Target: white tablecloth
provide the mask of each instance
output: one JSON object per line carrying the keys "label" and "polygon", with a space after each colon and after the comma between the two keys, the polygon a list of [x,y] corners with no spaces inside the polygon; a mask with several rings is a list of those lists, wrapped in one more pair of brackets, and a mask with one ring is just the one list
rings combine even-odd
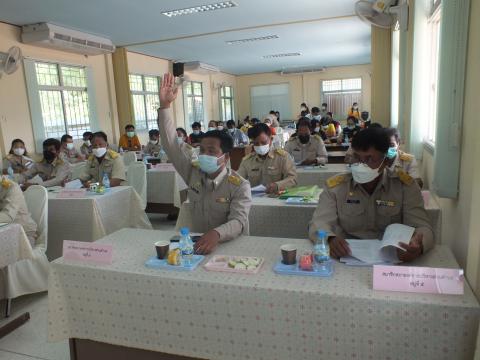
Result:
{"label": "white tablecloth", "polygon": [[326,180],[334,175],[348,171],[347,165],[343,164],[328,164],[324,167],[316,167],[312,168],[306,167],[297,167],[298,186],[318,185],[322,189]]}
{"label": "white tablecloth", "polygon": [[109,234],[126,227],[151,229],[151,225],[145,212],[142,208],[141,199],[131,186],[121,186],[110,189],[103,195],[95,195],[88,192],[84,198],[70,199],[57,199],[57,193],[49,193],[49,226],[47,256],[51,260],[58,258],[62,255],[63,240],[71,240],[92,242]]}
{"label": "white tablecloth", "polygon": [[[258,236],[288,238],[308,238],[308,225],[311,220],[317,204],[305,205],[292,205],[286,204],[285,200],[281,200],[277,198],[271,198],[266,196],[260,197],[253,196],[249,216],[250,236]],[[440,243],[441,235],[441,211],[437,202],[432,197],[426,207],[428,216],[433,229],[436,243]],[[190,226],[191,222],[191,217],[190,204],[188,201],[182,204],[176,227],[178,229],[184,226]]]}
{"label": "white tablecloth", "polygon": [[187,189],[188,187],[180,176],[175,170],[172,164],[160,164],[155,168],[153,168],[147,171],[147,203],[172,204],[179,209],[181,205],[180,195],[180,191]]}
{"label": "white tablecloth", "polygon": [[[49,288],[49,341],[58,341],[70,338],[82,338],[119,345],[200,358],[231,360],[247,359],[280,360],[354,359],[439,360],[472,359],[474,351],[480,312],[479,305],[467,283],[463,296],[384,292],[372,290],[372,268],[347,267],[336,262],[333,278],[319,278],[276,275],[271,268],[280,256],[279,246],[287,242],[296,244],[301,248],[310,248],[311,244],[306,240],[243,237],[222,245],[216,250],[219,254],[261,256],[266,258],[263,268],[255,275],[210,272],[201,267],[192,272],[146,269],[143,262],[155,252],[153,243],[161,239],[169,239],[173,232],[124,229],[99,241],[114,245],[114,259],[111,265],[97,266],[58,260],[52,263]],[[457,264],[446,246],[438,246],[418,261],[417,265],[456,268]]]}
{"label": "white tablecloth", "polygon": [[0,227],[0,269],[1,269],[20,260],[33,258],[32,247],[21,225],[17,224],[11,224]]}

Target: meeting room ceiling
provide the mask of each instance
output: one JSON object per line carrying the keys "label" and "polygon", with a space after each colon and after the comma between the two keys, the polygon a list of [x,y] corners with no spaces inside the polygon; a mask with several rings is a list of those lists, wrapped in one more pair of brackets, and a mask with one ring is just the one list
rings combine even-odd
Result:
{"label": "meeting room ceiling", "polygon": [[[176,61],[200,61],[219,67],[222,71],[236,75],[278,71],[285,69],[325,67],[370,63],[370,28],[354,15],[355,0],[234,0],[236,7],[172,17],[165,16],[161,12],[220,2],[215,0],[39,0],[0,0],[0,21],[17,25],[47,22],[110,38],[116,46],[125,46],[132,51]],[[228,41],[266,37],[269,39],[228,44]],[[270,56],[288,53],[292,56]]]}

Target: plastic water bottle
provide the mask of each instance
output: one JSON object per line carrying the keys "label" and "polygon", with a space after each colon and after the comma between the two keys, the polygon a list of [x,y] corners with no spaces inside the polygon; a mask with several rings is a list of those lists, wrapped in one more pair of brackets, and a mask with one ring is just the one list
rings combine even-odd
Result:
{"label": "plastic water bottle", "polygon": [[322,230],[318,230],[320,231],[317,231],[317,238],[314,247],[314,257],[317,263],[324,263],[330,260],[330,252],[329,245],[327,239],[327,235],[326,231]]}
{"label": "plastic water bottle", "polygon": [[119,149],[119,153],[122,154],[124,153],[124,151],[123,147],[120,147]]}
{"label": "plastic water bottle", "polygon": [[9,165],[9,167],[7,169],[8,178],[11,180],[15,179],[14,178],[14,171],[11,165]]}
{"label": "plastic water bottle", "polygon": [[167,161],[167,157],[166,153],[162,148],[159,153],[159,155],[161,163],[166,163]]}
{"label": "plastic water bottle", "polygon": [[194,245],[191,239],[189,232],[189,228],[188,227],[184,227],[180,229],[180,233],[181,237],[180,238],[179,245],[185,265],[190,265],[194,254]]}
{"label": "plastic water bottle", "polygon": [[347,144],[349,143],[349,138],[348,134],[345,134],[344,143]]}
{"label": "plastic water bottle", "polygon": [[102,183],[105,188],[110,188],[110,181],[108,176],[107,173],[105,173],[103,174]]}

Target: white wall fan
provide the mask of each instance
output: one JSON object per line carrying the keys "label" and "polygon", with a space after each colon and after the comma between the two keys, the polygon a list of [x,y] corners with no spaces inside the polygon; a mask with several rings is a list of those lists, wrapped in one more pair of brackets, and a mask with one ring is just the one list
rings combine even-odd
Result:
{"label": "white wall fan", "polygon": [[356,1],[355,8],[356,14],[364,21],[372,25],[383,28],[390,28],[398,22],[398,26],[399,30],[406,31],[408,27],[408,4],[407,0],[378,0],[372,1],[364,0]]}
{"label": "white wall fan", "polygon": [[9,49],[7,53],[0,53],[0,80],[4,72],[7,75],[13,74],[18,68],[22,58],[21,49],[18,47],[14,46]]}

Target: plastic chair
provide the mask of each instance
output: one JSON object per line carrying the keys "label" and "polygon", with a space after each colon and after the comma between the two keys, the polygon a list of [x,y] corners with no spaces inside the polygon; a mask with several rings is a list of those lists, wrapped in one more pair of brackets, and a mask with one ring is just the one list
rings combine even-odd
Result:
{"label": "plastic chair", "polygon": [[128,166],[127,175],[127,179],[128,185],[132,186],[137,193],[140,197],[142,202],[142,208],[145,209],[147,204],[147,186],[146,169],[146,165],[142,162],[133,162]]}
{"label": "plastic chair", "polygon": [[21,260],[8,266],[6,270],[6,293],[9,304],[12,299],[26,294],[47,291],[48,287],[48,283],[49,263],[46,255],[48,232],[48,192],[43,186],[33,185],[24,194],[26,203],[33,220],[37,223],[37,231],[38,237],[33,248],[33,258]]}
{"label": "plastic chair", "polygon": [[123,153],[123,160],[126,167],[127,167],[131,164],[137,162],[137,156],[135,152],[131,151]]}

